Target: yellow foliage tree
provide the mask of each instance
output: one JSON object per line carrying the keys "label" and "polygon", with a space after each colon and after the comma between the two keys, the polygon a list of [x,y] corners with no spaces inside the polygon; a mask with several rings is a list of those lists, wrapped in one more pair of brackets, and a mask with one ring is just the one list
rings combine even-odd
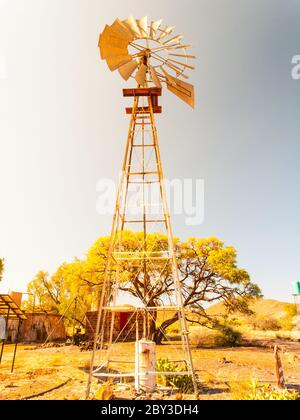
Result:
{"label": "yellow foliage tree", "polygon": [[[237,252],[235,248],[226,246],[223,242],[215,238],[202,239],[190,238],[186,243],[176,239],[175,244],[180,273],[180,277],[184,298],[184,305],[188,310],[190,321],[212,328],[217,327],[217,322],[208,315],[205,309],[208,303],[223,302],[229,312],[238,310],[245,313],[249,312],[249,304],[252,300],[262,296],[259,287],[252,283],[248,272],[237,265]],[[53,276],[41,271],[28,286],[28,292],[36,295],[36,303],[42,310],[53,311],[62,314],[66,313],[66,318],[70,320],[74,317],[73,307],[69,305],[76,297],[78,302],[76,321],[83,324],[85,314],[98,299],[104,276],[110,239],[109,237],[101,237],[94,244],[88,252],[84,260],[77,260],[69,264],[65,263],[61,265]],[[151,265],[151,269],[147,274],[148,278],[146,291],[143,275],[135,265],[125,262],[121,268],[121,282],[120,289],[135,298],[139,299],[146,305],[150,307],[162,306],[174,292],[174,286],[170,267],[165,267],[165,263],[159,261]],[[130,231],[125,231],[122,237],[122,246],[123,252],[127,253],[138,251],[143,240],[143,233],[134,233]],[[153,338],[156,342],[160,343],[167,328],[177,322],[177,314],[159,324],[157,315],[154,314],[152,329]],[[148,234],[147,239],[147,245],[149,252],[168,250],[168,242],[166,236],[159,234]],[[32,298],[26,304],[32,306]]]}

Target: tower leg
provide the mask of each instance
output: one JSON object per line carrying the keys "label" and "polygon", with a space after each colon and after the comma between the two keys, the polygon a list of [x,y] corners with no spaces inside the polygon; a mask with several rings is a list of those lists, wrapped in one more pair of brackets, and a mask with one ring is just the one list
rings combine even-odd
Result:
{"label": "tower leg", "polygon": [[[102,328],[105,328],[105,311],[103,311],[105,303],[109,303],[110,296],[109,290],[111,287],[110,281],[112,260],[113,258],[113,253],[117,237],[117,233],[119,228],[121,212],[120,203],[122,198],[123,186],[126,179],[128,185],[128,170],[127,166],[128,162],[128,158],[130,151],[130,145],[131,143],[136,121],[136,116],[133,112],[130,123],[125,152],[121,177],[118,190],[116,205],[111,232],[111,237],[108,254],[107,264],[101,291],[99,294],[98,305],[98,314],[92,354],[88,381],[86,393],[86,398],[88,399],[90,395],[91,384],[93,375],[96,353],[98,349],[99,336],[102,320]],[[138,104],[138,98],[134,98],[134,108],[137,108]],[[103,337],[102,335],[101,349],[103,349]]]}
{"label": "tower leg", "polygon": [[169,246],[169,250],[171,254],[172,262],[174,285],[175,285],[176,299],[179,310],[178,314],[181,333],[182,335],[182,341],[184,354],[188,365],[189,371],[191,372],[195,394],[198,395],[198,388],[193,361],[190,343],[186,317],[184,308],[184,304],[181,285],[179,275],[179,271],[175,251],[174,239],[169,208],[168,203],[164,180],[160,149],[159,145],[157,132],[153,110],[152,100],[148,98],[148,102],[151,113],[151,123],[156,154],[160,177],[160,186],[166,221]]}

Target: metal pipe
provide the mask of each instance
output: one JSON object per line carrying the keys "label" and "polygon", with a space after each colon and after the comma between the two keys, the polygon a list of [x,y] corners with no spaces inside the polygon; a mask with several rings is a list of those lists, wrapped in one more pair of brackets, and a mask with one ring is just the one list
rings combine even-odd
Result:
{"label": "metal pipe", "polygon": [[12,364],[11,369],[11,373],[13,373],[14,369],[16,356],[18,343],[19,341],[20,330],[21,322],[19,318],[18,325],[17,334],[15,346],[14,351]]}

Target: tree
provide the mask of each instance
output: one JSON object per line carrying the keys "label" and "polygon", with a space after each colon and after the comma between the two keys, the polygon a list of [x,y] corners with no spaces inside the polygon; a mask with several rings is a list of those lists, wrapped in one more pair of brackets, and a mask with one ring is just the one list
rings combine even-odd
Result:
{"label": "tree", "polygon": [[77,324],[85,325],[85,315],[98,300],[104,275],[109,244],[109,238],[100,238],[90,250],[84,260],[75,259],[72,263],[64,263],[59,267],[54,275],[50,276],[48,272],[40,271],[29,284],[27,290],[29,294],[29,299],[24,304],[24,309],[32,311],[34,306],[36,311],[37,310],[64,315],[66,323],[70,325],[74,322],[74,317]]}
{"label": "tree", "polygon": [[[185,242],[176,241],[176,251],[179,267],[181,285],[184,297],[184,306],[187,310],[188,320],[194,323],[198,323],[209,328],[220,328],[219,318],[208,316],[204,306],[218,302],[223,302],[228,312],[237,311],[250,314],[249,304],[255,299],[261,297],[261,292],[258,286],[251,282],[249,274],[237,265],[237,251],[232,247],[226,247],[224,243],[216,238],[200,239],[192,238]],[[174,293],[174,287],[173,278],[170,267],[163,267],[161,263],[150,266],[148,283],[146,291],[142,275],[138,275],[137,268],[128,266],[122,268],[124,281],[122,290],[144,301],[147,306],[152,307],[162,306],[167,302],[171,303],[171,297]],[[152,339],[159,344],[162,340],[167,328],[178,321],[178,313],[163,321],[161,325],[157,325],[158,318],[157,313],[153,315],[151,330]],[[147,237],[148,246],[152,251],[166,249],[167,245],[167,238],[161,235],[154,234]],[[139,237],[135,243],[133,233],[127,232],[124,241],[124,249],[130,248],[135,250],[138,245]]]}
{"label": "tree", "polygon": [[1,259],[0,257],[0,281],[2,280],[4,271],[4,259]]}
{"label": "tree", "polygon": [[59,300],[60,291],[58,285],[52,284],[52,280],[48,272],[40,271],[35,277],[28,285],[27,290],[29,297],[27,301],[25,301],[23,306],[25,310],[31,311],[35,310],[43,312],[58,313],[57,309],[57,305]]}
{"label": "tree", "polygon": [[[201,239],[191,238],[185,242],[175,241],[176,254],[178,262],[181,284],[188,321],[212,328],[220,328],[219,318],[209,316],[206,310],[208,305],[218,302],[223,302],[228,312],[237,311],[250,314],[249,305],[254,299],[261,297],[261,292],[258,286],[252,283],[249,274],[237,265],[237,252],[235,248],[226,246],[223,242],[215,238]],[[85,313],[99,298],[107,261],[110,237],[103,237],[98,239],[91,248],[83,261],[77,260],[70,264],[63,264],[52,277],[42,272],[30,283],[28,291],[37,295],[41,307],[61,313],[67,312],[67,319],[72,319],[72,312],[68,308],[69,303],[77,296],[81,303],[79,318],[83,321]],[[145,271],[132,261],[123,261],[118,273],[120,282],[119,289],[129,295],[129,304],[132,298],[137,298],[148,307],[155,308],[169,304],[174,304],[174,283],[170,264],[159,260],[146,264]],[[158,311],[152,310],[150,324],[150,338],[160,345],[169,327],[178,321],[178,314],[172,314],[162,322],[158,319]],[[144,240],[143,233],[134,233],[130,231],[125,231],[122,237],[122,252],[125,254],[139,251]],[[163,252],[168,250],[168,241],[166,236],[157,233],[147,235],[147,252]],[[112,276],[117,275],[116,267],[112,266]]]}
{"label": "tree", "polygon": [[96,300],[94,289],[91,285],[99,285],[100,277],[95,274],[89,260],[81,261],[77,259],[71,263],[63,263],[58,269],[55,274],[51,276],[47,273],[42,271],[38,273],[34,279],[29,284],[27,290],[29,294],[29,298],[24,305],[24,309],[32,311],[34,309],[38,311],[63,315],[65,318],[66,324],[71,325],[75,322],[80,325],[84,326],[85,316],[86,312],[90,310],[92,305]]}

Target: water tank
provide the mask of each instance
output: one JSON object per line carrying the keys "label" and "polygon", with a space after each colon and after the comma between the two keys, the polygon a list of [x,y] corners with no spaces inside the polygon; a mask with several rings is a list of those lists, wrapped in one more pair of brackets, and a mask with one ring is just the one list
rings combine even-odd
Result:
{"label": "water tank", "polygon": [[294,282],[293,285],[293,291],[294,293],[292,294],[299,295],[300,295],[300,282]]}

